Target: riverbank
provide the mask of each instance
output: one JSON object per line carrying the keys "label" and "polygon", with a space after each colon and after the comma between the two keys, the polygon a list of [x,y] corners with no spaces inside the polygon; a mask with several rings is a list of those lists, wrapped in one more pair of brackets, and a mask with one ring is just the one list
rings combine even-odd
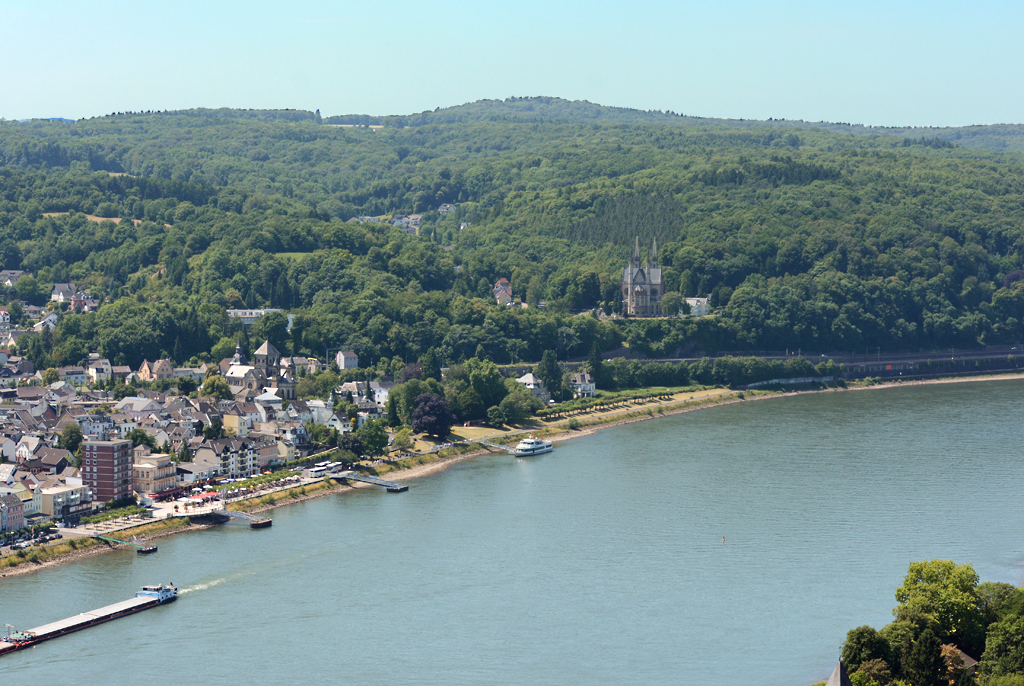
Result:
{"label": "riverbank", "polygon": [[[39,549],[26,551],[24,557],[16,554],[6,556],[0,560],[0,580],[31,573],[119,550],[128,547],[89,537],[66,538],[61,543]],[[135,538],[147,542],[182,533],[201,531],[212,527],[213,525],[194,524],[186,517],[160,520],[116,532],[118,538]]]}
{"label": "riverbank", "polygon": [[[514,443],[523,434],[531,433],[555,442],[561,442],[592,435],[602,430],[653,419],[734,404],[800,395],[883,389],[911,386],[1024,379],[1024,374],[993,375],[944,378],[785,391],[731,391],[725,388],[719,394],[683,401],[659,403],[610,416],[577,417],[578,428],[568,429],[569,421],[563,420],[546,427],[542,426],[501,434],[495,438],[509,440]],[[123,547],[89,538],[75,538],[41,550],[29,551],[14,567],[4,564],[19,556],[13,555],[0,559],[0,579],[29,573],[109,552]],[[310,484],[229,504],[228,508],[255,514],[326,496],[351,492],[358,488],[371,488],[371,484],[357,483],[344,484],[332,481]],[[468,449],[464,447],[445,450],[435,459],[381,472],[389,480],[406,481],[434,475],[464,461],[495,453],[493,448]],[[196,525],[184,517],[175,517],[116,532],[118,537],[136,537],[145,542],[180,533],[204,530],[214,525]]]}

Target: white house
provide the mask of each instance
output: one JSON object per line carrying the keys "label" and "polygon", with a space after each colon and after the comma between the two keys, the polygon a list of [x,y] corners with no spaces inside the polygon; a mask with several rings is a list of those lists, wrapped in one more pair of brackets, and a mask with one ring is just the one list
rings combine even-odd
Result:
{"label": "white house", "polygon": [[339,369],[353,369],[358,368],[359,364],[357,354],[353,351],[339,351],[336,356],[335,359]]}
{"label": "white house", "polygon": [[528,389],[534,397],[546,403],[550,400],[550,395],[542,381],[531,372],[515,380]]}
{"label": "white house", "polygon": [[574,398],[589,397],[594,397],[596,392],[596,385],[592,377],[588,371],[584,371],[572,375],[571,383],[573,390]]}
{"label": "white house", "polygon": [[685,299],[690,308],[690,315],[696,317],[705,316],[709,314],[710,310],[708,302],[708,298],[687,298]]}

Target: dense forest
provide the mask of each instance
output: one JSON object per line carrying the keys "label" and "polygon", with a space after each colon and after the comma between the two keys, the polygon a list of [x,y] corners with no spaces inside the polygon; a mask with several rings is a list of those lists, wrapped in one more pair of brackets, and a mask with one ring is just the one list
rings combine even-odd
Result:
{"label": "dense forest", "polygon": [[[0,266],[35,274],[1,297],[43,304],[53,282],[75,281],[105,302],[98,313],[65,316],[52,336],[29,337],[24,350],[43,365],[77,362],[90,348],[128,365],[166,355],[178,361],[228,358],[243,330],[225,316],[226,308],[273,306],[298,315],[290,332],[270,321],[259,330],[286,351],[318,355],[342,347],[355,349],[365,362],[407,363],[434,349],[445,365],[478,356],[500,363],[538,360],[546,349],[564,359],[627,346],[649,356],[693,355],[704,352],[800,348],[819,351],[910,350],[1020,342],[1024,336],[1024,168],[1018,154],[971,148],[938,130],[853,131],[856,127],[789,122],[718,122],[668,113],[621,110],[549,98],[517,98],[394,118],[325,117],[304,111],[201,110],[115,114],[79,121],[0,122]],[[637,235],[645,246],[656,237],[668,291],[683,297],[710,296],[713,316],[644,320],[599,316],[619,312],[619,274]],[[528,308],[499,308],[490,293],[493,283],[504,275]],[[394,214],[423,214],[418,236],[408,236],[385,220]],[[1005,142],[995,150],[1016,148],[1014,127],[985,127],[978,135]],[[353,217],[385,218],[380,222],[350,222]]]}

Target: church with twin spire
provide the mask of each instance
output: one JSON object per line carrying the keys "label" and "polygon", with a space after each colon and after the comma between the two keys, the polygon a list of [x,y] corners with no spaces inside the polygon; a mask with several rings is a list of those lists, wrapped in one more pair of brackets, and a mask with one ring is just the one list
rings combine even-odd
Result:
{"label": "church with twin spire", "polygon": [[622,304],[622,314],[638,317],[662,317],[661,302],[664,291],[662,277],[662,270],[659,265],[656,238],[648,257],[641,262],[641,255],[638,236],[634,252],[627,266],[623,269],[621,282]]}

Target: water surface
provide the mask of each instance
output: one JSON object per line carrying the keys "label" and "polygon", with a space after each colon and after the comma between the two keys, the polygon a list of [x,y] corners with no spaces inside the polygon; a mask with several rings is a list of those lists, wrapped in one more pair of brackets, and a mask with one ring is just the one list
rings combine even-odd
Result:
{"label": "water surface", "polygon": [[1021,449],[1022,381],[1000,381],[817,395],[741,404],[626,426],[558,445],[553,454],[522,460],[504,456],[481,457],[415,483],[407,494],[365,491],[275,510],[273,529],[255,532],[237,525],[161,540],[159,554],[147,558],[119,552],[0,583],[0,620],[26,628],[129,597],[143,583],[172,581],[184,590],[180,601],[2,658],[4,678],[19,683],[126,683],[142,678],[153,684],[261,682],[319,684],[667,684],[804,686],[829,676],[847,629],[867,623],[879,627],[891,620],[895,591],[911,561],[938,558],[973,563],[983,579],[1023,583],[1024,515],[1018,494],[1024,477]]}

